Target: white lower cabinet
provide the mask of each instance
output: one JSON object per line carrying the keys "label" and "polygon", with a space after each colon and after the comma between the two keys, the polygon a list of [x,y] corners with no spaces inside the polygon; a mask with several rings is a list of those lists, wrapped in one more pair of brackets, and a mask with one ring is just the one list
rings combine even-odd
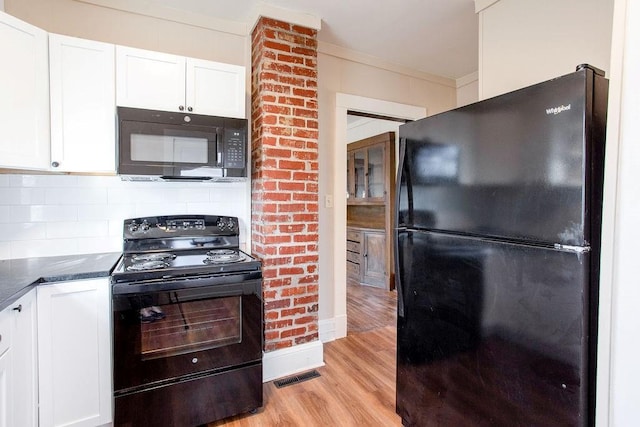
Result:
{"label": "white lower cabinet", "polygon": [[11,322],[10,309],[6,309],[0,312],[0,427],[10,427],[14,425],[13,420],[13,400],[11,390],[12,376],[11,357],[12,359],[11,344],[12,331]]}
{"label": "white lower cabinet", "polygon": [[14,426],[34,427],[38,425],[38,402],[37,351],[37,324],[36,291],[32,290],[10,306],[13,322],[13,332],[11,350],[13,354],[12,369],[12,392],[14,399]]}
{"label": "white lower cabinet", "polygon": [[40,426],[97,426],[112,422],[112,395],[110,317],[109,277],[39,285],[37,289],[38,303],[39,407]]}
{"label": "white lower cabinet", "polygon": [[35,303],[36,291],[32,290],[0,313],[0,427],[20,426],[29,427],[34,427],[38,425],[37,409],[37,354],[36,314]]}

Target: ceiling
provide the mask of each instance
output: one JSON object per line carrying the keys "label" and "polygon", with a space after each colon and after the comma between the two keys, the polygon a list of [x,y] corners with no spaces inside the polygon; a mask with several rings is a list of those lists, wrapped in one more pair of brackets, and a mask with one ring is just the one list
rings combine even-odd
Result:
{"label": "ceiling", "polygon": [[182,10],[219,19],[252,24],[253,11],[261,4],[282,9],[309,14],[321,19],[321,28],[318,34],[319,41],[376,57],[403,67],[449,78],[456,79],[478,71],[478,22],[473,0],[244,0],[138,0],[152,5]]}

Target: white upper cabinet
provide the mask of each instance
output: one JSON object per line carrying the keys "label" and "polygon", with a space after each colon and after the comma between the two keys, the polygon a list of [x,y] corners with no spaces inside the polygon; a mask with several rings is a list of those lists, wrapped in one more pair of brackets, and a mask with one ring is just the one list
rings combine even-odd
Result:
{"label": "white upper cabinet", "polygon": [[0,167],[28,169],[48,169],[50,153],[49,124],[49,94],[47,33],[43,30],[0,11],[0,58],[4,59],[0,70]]}
{"label": "white upper cabinet", "polygon": [[188,106],[191,106],[196,113],[238,118],[245,118],[245,67],[191,58],[186,59],[186,97]]}
{"label": "white upper cabinet", "polygon": [[245,118],[245,67],[190,58],[121,46],[116,46],[117,90],[117,105],[122,106],[169,111],[190,112],[196,114],[211,115],[240,118]]}
{"label": "white upper cabinet", "polygon": [[116,140],[115,121],[115,45],[54,34],[49,34],[51,129],[51,170],[70,172],[108,172],[115,173]]}

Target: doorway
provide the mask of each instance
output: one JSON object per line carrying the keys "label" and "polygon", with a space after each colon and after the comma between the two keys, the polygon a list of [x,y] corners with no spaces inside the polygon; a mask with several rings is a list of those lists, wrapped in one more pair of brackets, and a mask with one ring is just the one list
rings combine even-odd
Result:
{"label": "doorway", "polygon": [[[346,94],[338,93],[336,97],[336,106],[335,141],[333,155],[334,164],[339,166],[334,169],[333,194],[337,195],[345,194],[347,184],[346,167],[346,151],[348,124],[348,112],[402,120],[416,120],[426,116],[426,108]],[[346,198],[340,197],[335,197],[333,214],[334,238],[333,266],[335,339],[347,336],[347,278],[345,257],[346,251]]]}

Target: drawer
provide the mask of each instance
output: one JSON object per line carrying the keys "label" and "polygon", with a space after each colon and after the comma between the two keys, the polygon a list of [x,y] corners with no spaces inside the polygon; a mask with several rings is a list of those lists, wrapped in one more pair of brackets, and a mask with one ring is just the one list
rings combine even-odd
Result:
{"label": "drawer", "polygon": [[347,251],[356,252],[356,253],[360,253],[360,249],[361,245],[359,242],[347,241]]}
{"label": "drawer", "polygon": [[359,279],[360,275],[360,265],[358,264],[353,262],[347,261],[347,267],[346,271],[348,279],[349,278],[354,278]]}
{"label": "drawer", "polygon": [[353,263],[358,264],[360,263],[360,254],[358,253],[347,251],[346,255],[347,259],[347,261],[349,261]]}
{"label": "drawer", "polygon": [[347,240],[353,241],[356,242],[360,242],[361,240],[361,232],[359,231],[351,230],[347,229]]}
{"label": "drawer", "polygon": [[11,340],[12,324],[12,316],[11,309],[10,307],[0,312],[0,356],[10,347]]}

